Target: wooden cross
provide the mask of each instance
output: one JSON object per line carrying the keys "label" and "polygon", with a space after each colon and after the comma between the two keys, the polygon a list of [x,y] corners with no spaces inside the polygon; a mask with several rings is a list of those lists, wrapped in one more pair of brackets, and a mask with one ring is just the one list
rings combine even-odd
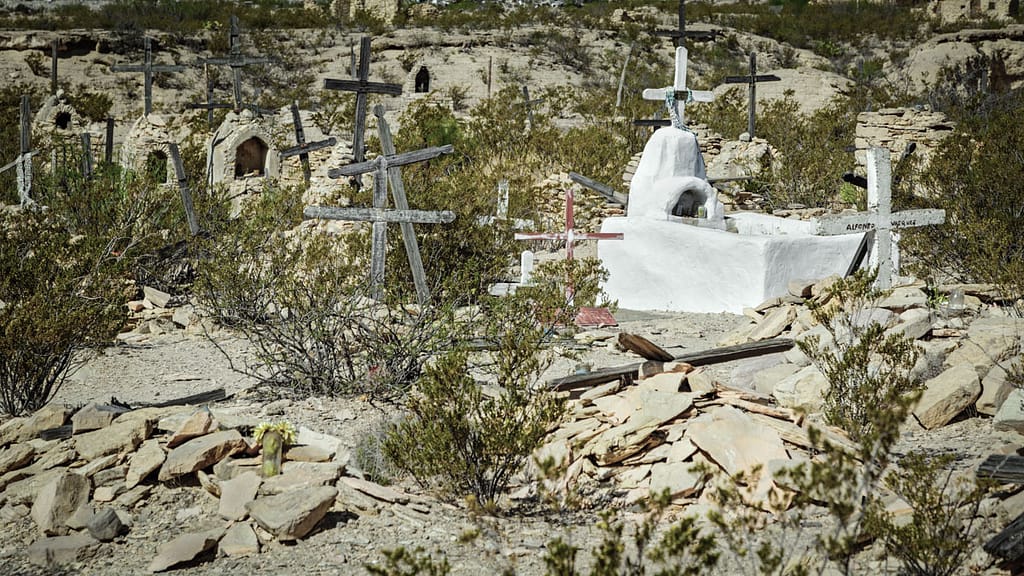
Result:
{"label": "wooden cross", "polygon": [[[515,233],[514,238],[518,240],[556,240],[565,242],[566,250],[566,260],[573,260],[574,245],[577,241],[588,240],[623,240],[623,233],[594,233],[582,232],[575,230],[574,217],[574,192],[571,186],[565,189],[566,206],[565,211],[566,227],[564,231],[551,233]],[[566,286],[567,299],[571,302],[573,297],[573,288],[570,278]]]}
{"label": "wooden cross", "polygon": [[324,140],[310,143],[306,143],[304,131],[297,102],[293,102],[291,106],[291,111],[296,138],[297,145],[293,147],[280,151],[281,158],[286,158],[298,155],[302,166],[305,183],[309,185],[311,178],[311,172],[309,162],[309,152],[330,147],[335,145],[337,141],[335,137],[330,137]]}
{"label": "wooden cross", "polygon": [[233,104],[215,102],[213,99],[214,93],[214,88],[212,79],[209,74],[209,69],[208,64],[204,64],[204,73],[206,80],[206,103],[190,103],[186,104],[186,109],[202,109],[207,110],[207,117],[208,125],[212,127],[213,121],[213,111],[216,109],[231,109]]}
{"label": "wooden cross", "polygon": [[117,65],[111,66],[111,70],[115,72],[143,72],[144,76],[144,114],[147,115],[152,112],[152,92],[153,74],[161,72],[180,72],[186,70],[186,66],[176,65],[157,65],[153,63],[153,57],[151,43],[151,39],[146,36],[144,40],[145,52],[144,63],[140,65]]}
{"label": "wooden cross", "polygon": [[16,166],[17,185],[20,203],[24,205],[31,203],[32,163],[31,158],[36,152],[31,149],[31,113],[29,95],[23,95],[21,100],[20,113],[20,152],[16,159],[0,168],[0,174]]}
{"label": "wooden cross", "polygon": [[688,53],[685,47],[678,46],[675,53],[675,69],[674,82],[671,87],[660,89],[645,89],[642,94],[644,100],[662,101],[666,103],[672,120],[672,125],[682,129],[685,125],[684,113],[687,101],[708,102],[714,101],[714,93],[707,91],[693,91],[686,87],[687,58]]}
{"label": "wooden cross", "polygon": [[[363,162],[365,157],[364,142],[364,135],[367,107],[367,94],[374,93],[396,96],[401,95],[402,89],[401,85],[373,82],[369,82],[369,71],[371,38],[365,35],[361,39],[361,45],[358,69],[358,76],[352,80],[324,79],[324,89],[356,92],[355,125],[353,135],[353,159],[356,164]],[[358,181],[352,183],[358,188]]]}
{"label": "wooden cross", "polygon": [[237,16],[233,15],[230,18],[230,36],[229,41],[230,49],[228,57],[217,57],[205,59],[204,64],[223,65],[229,66],[232,70],[233,82],[234,109],[236,112],[242,110],[241,70],[245,67],[250,65],[270,63],[270,58],[250,57],[243,55],[241,51],[240,30]]}
{"label": "wooden cross", "polygon": [[872,147],[867,152],[868,211],[849,216],[828,217],[819,220],[817,233],[821,235],[837,235],[869,232],[874,231],[871,264],[878,267],[877,286],[883,289],[890,288],[897,270],[898,250],[892,235],[895,229],[941,224],[945,221],[945,210],[927,209],[907,210],[893,213],[891,203],[891,165],[890,152],[884,148]]}
{"label": "wooden cross", "polygon": [[655,113],[654,118],[644,119],[636,119],[632,121],[632,125],[639,127],[651,127],[655,128],[673,125],[672,124],[671,120],[661,118],[662,112],[660,109]]}
{"label": "wooden cross", "polygon": [[750,58],[750,73],[746,76],[727,76],[724,81],[727,84],[733,84],[744,83],[748,84],[748,134],[752,140],[755,135],[756,89],[757,82],[766,82],[779,81],[782,79],[775,75],[757,75],[756,60],[756,53],[751,51]]}
{"label": "wooden cross", "polygon": [[616,191],[609,186],[577,173],[573,172],[569,172],[569,178],[573,181],[583,186],[600,194],[609,200],[625,207],[628,203],[628,196]]}
{"label": "wooden cross", "polygon": [[[350,164],[346,166],[329,170],[328,177],[357,176],[374,170],[373,208],[336,208],[320,206],[309,206],[304,209],[304,217],[308,219],[326,219],[373,222],[370,284],[372,298],[380,298],[385,269],[387,222],[399,222],[402,228],[403,239],[413,275],[418,300],[422,305],[429,301],[429,291],[412,224],[417,223],[451,223],[455,217],[454,212],[413,210],[409,209],[398,167],[435,158],[453,152],[453,146],[433,147],[395,155],[390,133],[383,119],[383,107],[378,105],[375,110],[379,117],[378,124],[384,153],[373,160]],[[393,210],[386,209],[388,180],[390,180],[395,206]]]}
{"label": "wooden cross", "polygon": [[678,26],[677,30],[669,31],[656,31],[654,35],[672,38],[675,46],[679,47],[684,45],[685,37],[698,38],[704,40],[713,39],[716,33],[712,31],[686,31],[685,0],[679,0],[678,9]]}
{"label": "wooden cross", "polygon": [[200,231],[186,174],[182,163],[178,146],[175,142],[168,142],[168,148],[173,166],[190,232],[193,237],[198,235]]}
{"label": "wooden cross", "polygon": [[531,100],[528,88],[526,85],[522,86],[522,90],[524,101],[522,104],[526,107],[527,115],[528,129],[532,130],[534,117],[533,116],[533,105],[544,102],[544,98],[540,98]]}

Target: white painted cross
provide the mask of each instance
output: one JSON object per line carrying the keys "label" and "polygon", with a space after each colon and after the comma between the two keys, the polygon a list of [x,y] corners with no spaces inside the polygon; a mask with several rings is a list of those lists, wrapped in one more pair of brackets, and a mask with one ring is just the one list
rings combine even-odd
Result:
{"label": "white painted cross", "polygon": [[674,125],[678,128],[683,128],[684,122],[685,104],[690,101],[703,102],[710,102],[714,100],[714,92],[706,91],[694,91],[689,89],[686,84],[687,58],[688,53],[685,47],[680,46],[676,48],[675,59],[675,73],[674,82],[671,87],[658,89],[645,89],[642,94],[643,100],[663,101],[667,103],[673,102],[669,109]]}
{"label": "white painted cross", "polygon": [[894,277],[898,274],[898,234],[894,235],[896,229],[934,225],[945,223],[945,211],[940,209],[921,209],[892,212],[891,191],[891,164],[890,153],[887,149],[875,147],[868,150],[867,159],[868,211],[854,215],[823,218],[818,221],[818,235],[836,235],[860,233],[875,231],[874,243],[871,253],[871,265],[878,268],[877,286],[884,289],[891,288]]}

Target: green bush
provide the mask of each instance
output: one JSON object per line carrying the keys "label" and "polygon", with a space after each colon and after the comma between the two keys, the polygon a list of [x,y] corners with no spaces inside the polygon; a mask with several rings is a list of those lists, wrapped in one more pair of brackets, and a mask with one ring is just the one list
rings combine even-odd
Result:
{"label": "green bush", "polygon": [[[526,295],[529,291],[521,290],[513,296],[487,301],[475,331],[491,351],[471,359],[467,351],[459,349],[446,353],[428,367],[406,403],[410,416],[392,429],[384,443],[385,454],[396,466],[415,477],[420,484],[436,489],[444,498],[473,497],[486,510],[495,511],[498,499],[546,434],[549,426],[561,416],[563,404],[559,398],[547,391],[534,389],[539,377],[550,361],[550,353],[542,353],[540,345],[551,325],[536,319],[550,318],[557,307],[551,303],[565,300],[558,294]],[[498,389],[492,394],[485,394],[474,374],[490,374]]]}
{"label": "green bush", "polygon": [[53,398],[67,377],[87,359],[89,347],[107,343],[121,325],[124,315],[119,295],[120,284],[105,266],[103,238],[76,236],[65,226],[58,215],[30,211],[0,211],[0,361],[0,411],[12,415],[21,415],[39,409]]}

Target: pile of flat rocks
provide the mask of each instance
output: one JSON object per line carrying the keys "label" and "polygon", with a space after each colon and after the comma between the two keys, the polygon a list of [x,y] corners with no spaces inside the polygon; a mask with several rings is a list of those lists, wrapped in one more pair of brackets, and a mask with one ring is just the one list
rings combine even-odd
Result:
{"label": "pile of flat rocks", "polygon": [[[627,504],[668,489],[676,505],[710,504],[705,497],[705,484],[711,476],[694,471],[701,468],[731,475],[762,469],[754,494],[756,502],[767,502],[773,490],[784,489],[785,475],[779,473],[811,458],[814,452],[807,432],[812,424],[833,446],[856,451],[856,445],[840,430],[822,424],[820,414],[828,381],[806,354],[794,346],[776,364],[752,373],[750,383],[735,379],[727,386],[715,380],[709,370],[677,362],[644,362],[636,383],[626,387],[620,380],[585,390],[570,402],[569,416],[547,439],[534,457],[562,467],[563,472],[548,488],[559,494],[603,495]],[[1014,317],[989,286],[976,285],[941,286],[938,294],[963,293],[964,308],[952,311],[938,297],[929,298],[921,284],[897,287],[884,299],[853,314],[853,324],[862,327],[873,321],[914,340],[922,353],[912,373],[923,381],[923,393],[907,425],[929,430],[946,425],[963,413],[992,416],[993,429],[1024,434],[1024,392],[1012,386],[1014,366],[1020,364],[1024,333],[1024,319]],[[744,312],[751,319],[721,339],[719,346],[732,346],[780,337],[802,340],[817,336],[819,347],[835,346],[831,333],[815,321],[808,304],[830,305],[828,288],[838,277],[812,282],[793,282],[789,293]]]}
{"label": "pile of flat rocks", "polygon": [[209,530],[182,534],[162,544],[149,565],[149,572],[159,572],[199,560],[257,554],[267,543],[294,541],[308,536],[332,510],[359,514],[383,503],[414,504],[407,495],[361,478],[358,472],[347,468],[348,456],[340,439],[299,427],[296,444],[285,449],[280,475],[262,477],[260,450],[249,434],[259,422],[240,415],[237,410],[181,406],[128,410],[117,406],[92,403],[74,412],[65,407],[47,406],[29,417],[12,419],[0,426],[0,517],[6,522],[29,515],[38,529],[39,538],[26,549],[29,561],[47,567],[80,562],[98,553],[105,546],[118,546],[131,529],[133,513],[164,491],[192,485],[218,499],[217,516],[205,523]]}

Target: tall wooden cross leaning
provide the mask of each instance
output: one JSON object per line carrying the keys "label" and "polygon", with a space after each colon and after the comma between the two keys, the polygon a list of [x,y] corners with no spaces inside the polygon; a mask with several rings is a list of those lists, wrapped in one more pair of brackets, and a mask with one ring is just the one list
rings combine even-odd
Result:
{"label": "tall wooden cross leaning", "polygon": [[31,204],[32,162],[31,157],[36,152],[31,150],[31,113],[29,95],[23,95],[21,100],[20,113],[20,153],[13,161],[0,168],[0,174],[12,168],[16,168],[17,188],[21,205]]}
{"label": "tall wooden cross leaning", "polygon": [[891,203],[891,164],[890,153],[887,149],[875,147],[867,151],[868,212],[847,216],[823,218],[818,221],[818,235],[834,235],[875,232],[871,263],[878,267],[877,286],[883,289],[891,288],[898,261],[898,247],[895,243],[892,234],[895,229],[941,224],[945,221],[945,210],[927,209],[907,210],[893,213]]}
{"label": "tall wooden cross leaning", "polygon": [[337,141],[333,136],[321,141],[309,143],[306,142],[304,131],[297,102],[293,102],[291,106],[291,111],[296,138],[297,145],[281,151],[280,155],[282,159],[294,156],[299,156],[303,171],[304,180],[307,185],[310,183],[311,173],[309,162],[309,152],[329,147],[335,145]]}
{"label": "tall wooden cross leaning", "polygon": [[756,89],[756,83],[761,82],[779,81],[782,79],[775,75],[757,75],[756,62],[756,53],[751,51],[750,58],[750,73],[746,76],[727,76],[724,81],[727,84],[745,83],[748,84],[748,134],[752,140],[755,135]]}
{"label": "tall wooden cross leaning", "polygon": [[[355,126],[353,133],[353,157],[354,163],[361,163],[364,159],[365,123],[366,119],[367,97],[368,93],[376,93],[397,96],[402,94],[402,86],[395,84],[369,82],[369,71],[371,38],[365,35],[361,39],[361,44],[357,78],[352,80],[324,79],[324,89],[356,92]],[[354,185],[359,186],[355,181]]]}
{"label": "tall wooden cross leaning", "polygon": [[143,72],[144,76],[144,114],[147,115],[152,112],[152,92],[153,74],[161,72],[180,72],[186,70],[186,66],[176,65],[154,65],[153,60],[151,41],[147,36],[144,40],[145,52],[144,63],[140,65],[117,65],[111,66],[111,70],[115,72]]}
{"label": "tall wooden cross leaning", "polygon": [[205,59],[204,63],[208,64],[229,66],[232,70],[233,82],[234,110],[238,111],[242,109],[241,71],[243,67],[251,65],[268,63],[271,59],[256,57],[249,57],[242,54],[241,50],[240,29],[237,16],[232,15],[230,19],[230,36],[229,40],[230,48],[228,57],[217,57]]}
{"label": "tall wooden cross leaning", "polygon": [[168,148],[175,173],[175,175],[191,235],[194,237],[200,233],[200,229],[195,212],[192,198],[186,174],[182,163],[178,146],[176,142],[168,142]]}
{"label": "tall wooden cross leaning", "polygon": [[528,129],[532,130],[534,117],[533,116],[533,105],[544,102],[543,98],[531,100],[528,88],[526,85],[522,85],[522,91],[524,100],[523,104],[526,108],[527,113]]}
{"label": "tall wooden cross leaning", "polygon": [[[565,212],[566,227],[564,231],[551,233],[515,233],[514,238],[518,240],[556,240],[565,242],[566,250],[566,260],[573,260],[574,246],[575,242],[585,240],[620,240],[624,237],[622,233],[596,233],[580,232],[575,229],[574,216],[574,192],[572,187],[568,186],[565,190],[566,207]],[[571,301],[575,292],[570,279],[566,286],[566,298]]]}
{"label": "tall wooden cross leaning", "polygon": [[[379,299],[384,278],[386,249],[386,231],[388,222],[399,222],[402,226],[403,239],[412,270],[418,301],[423,305],[429,301],[430,294],[411,223],[448,223],[454,221],[455,215],[452,211],[435,212],[409,209],[398,167],[430,159],[453,152],[453,146],[433,147],[395,155],[389,131],[383,120],[383,108],[378,106],[381,116],[378,124],[385,153],[371,161],[365,161],[330,170],[327,175],[332,178],[357,175],[374,171],[373,208],[336,208],[320,206],[309,206],[304,209],[304,217],[308,219],[328,219],[373,222],[370,283],[372,297]],[[388,179],[392,183],[392,192],[396,207],[392,210],[386,209]]]}
{"label": "tall wooden cross leaning", "polygon": [[662,101],[666,103],[674,126],[682,129],[685,125],[685,104],[691,101],[704,102],[711,102],[714,98],[714,93],[707,91],[693,91],[686,87],[687,58],[688,53],[685,47],[679,45],[676,49],[675,56],[674,81],[672,86],[661,89],[645,89],[642,94],[643,100]]}

